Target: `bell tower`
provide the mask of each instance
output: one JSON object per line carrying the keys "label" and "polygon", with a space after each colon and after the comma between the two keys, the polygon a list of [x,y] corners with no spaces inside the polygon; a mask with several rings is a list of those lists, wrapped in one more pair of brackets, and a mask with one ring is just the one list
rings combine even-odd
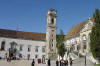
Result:
{"label": "bell tower", "polygon": [[54,9],[49,9],[47,15],[47,21],[46,34],[46,58],[48,58],[52,59],[56,58],[56,16],[57,18],[56,14],[57,16],[57,11]]}

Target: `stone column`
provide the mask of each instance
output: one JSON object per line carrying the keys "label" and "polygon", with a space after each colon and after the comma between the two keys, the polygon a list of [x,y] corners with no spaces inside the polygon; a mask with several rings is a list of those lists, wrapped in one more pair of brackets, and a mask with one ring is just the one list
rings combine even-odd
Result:
{"label": "stone column", "polygon": [[86,52],[89,53],[90,49],[90,39],[88,35],[87,36],[86,47]]}
{"label": "stone column", "polygon": [[83,45],[82,36],[80,37],[81,41],[80,39],[80,47],[81,45],[80,49],[81,47],[80,53],[84,52],[83,51]]}

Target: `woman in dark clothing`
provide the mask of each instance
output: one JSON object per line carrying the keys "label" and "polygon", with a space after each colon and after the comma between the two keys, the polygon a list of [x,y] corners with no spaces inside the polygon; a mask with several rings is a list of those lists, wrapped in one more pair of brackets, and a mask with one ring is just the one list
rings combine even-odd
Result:
{"label": "woman in dark clothing", "polygon": [[59,66],[59,63],[57,59],[56,62],[56,66]]}
{"label": "woman in dark clothing", "polygon": [[65,62],[65,66],[68,66],[68,60],[66,58]]}
{"label": "woman in dark clothing", "polygon": [[60,66],[62,65],[61,60],[60,61]]}
{"label": "woman in dark clothing", "polygon": [[35,62],[33,58],[32,65],[33,66],[34,66]]}
{"label": "woman in dark clothing", "polygon": [[48,66],[51,66],[51,63],[49,58],[48,62]]}

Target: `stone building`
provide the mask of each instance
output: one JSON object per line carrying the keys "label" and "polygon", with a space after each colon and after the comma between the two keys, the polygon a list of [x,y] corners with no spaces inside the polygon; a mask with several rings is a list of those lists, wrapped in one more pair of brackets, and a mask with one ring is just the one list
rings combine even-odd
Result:
{"label": "stone building", "polygon": [[56,14],[56,10],[52,9],[48,11],[47,16],[47,25],[46,38],[46,48],[47,52],[46,50],[46,57],[48,58],[52,58],[53,60],[56,56],[56,19],[57,15]]}
{"label": "stone building", "polygon": [[20,58],[19,57],[22,59],[30,59],[37,58],[41,58],[41,59],[45,57],[45,46],[46,48],[45,43],[45,34],[41,33],[37,33],[25,32],[12,30],[0,29],[0,55],[2,58],[6,58],[6,56],[9,57],[9,56],[14,57]]}
{"label": "stone building", "polygon": [[90,51],[90,34],[92,29],[93,23],[93,18],[90,18],[85,21],[79,24],[77,24],[77,25],[72,27],[70,31],[66,34],[65,38],[66,38],[65,44],[68,51],[72,53],[73,55],[80,56],[78,55],[84,56],[88,56],[89,59],[93,59],[92,55]]}
{"label": "stone building", "polygon": [[9,57],[13,58],[17,57],[15,58],[26,59],[39,59],[39,58],[43,60],[43,59],[48,58],[50,58],[51,60],[51,58],[56,56],[56,11],[55,9],[52,9],[48,10],[47,16],[47,20],[46,35],[45,33],[41,33],[27,32],[13,30],[1,29],[0,30],[0,56],[1,58],[5,58]]}

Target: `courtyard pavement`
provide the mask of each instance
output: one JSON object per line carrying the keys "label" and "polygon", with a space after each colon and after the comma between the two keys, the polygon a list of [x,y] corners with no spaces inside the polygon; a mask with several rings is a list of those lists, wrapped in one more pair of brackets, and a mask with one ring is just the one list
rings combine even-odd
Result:
{"label": "courtyard pavement", "polygon": [[[0,66],[31,66],[31,64],[32,60],[13,60],[10,62],[5,61],[7,60],[0,60]],[[84,62],[84,59],[82,57],[81,59],[73,61],[73,65],[71,66],[85,66]],[[87,65],[86,66],[94,66],[93,62],[92,64],[88,59],[87,61]],[[35,66],[48,66],[45,64],[38,64],[36,61]],[[51,66],[56,66],[55,63],[55,61],[51,61]],[[70,66],[69,64],[68,66]]]}

